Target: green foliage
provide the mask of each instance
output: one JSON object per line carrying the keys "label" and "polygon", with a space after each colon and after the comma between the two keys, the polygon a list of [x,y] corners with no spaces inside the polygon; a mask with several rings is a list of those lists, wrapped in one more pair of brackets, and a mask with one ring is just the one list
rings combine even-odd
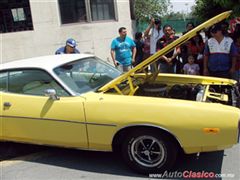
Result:
{"label": "green foliage", "polygon": [[160,18],[166,14],[167,12],[168,7],[170,4],[170,0],[135,0],[135,4],[134,4],[136,19],[139,21],[148,21],[151,17],[156,18]]}
{"label": "green foliage", "polygon": [[226,9],[231,10],[233,10],[233,14],[236,16],[240,16],[240,0],[213,0],[216,2],[214,3],[219,3],[219,5]]}
{"label": "green foliage", "polygon": [[173,20],[181,20],[194,18],[191,13],[185,14],[187,13],[181,12],[169,12],[169,13],[162,17],[162,19]]}
{"label": "green foliage", "polygon": [[196,5],[193,14],[203,20],[206,20],[222,12],[229,10],[233,10],[233,16],[239,16],[240,14],[240,1],[238,0],[200,0],[196,0]]}
{"label": "green foliage", "polygon": [[180,12],[170,12],[170,13],[164,16],[163,18],[166,19],[183,19],[184,16],[186,16],[184,13]]}

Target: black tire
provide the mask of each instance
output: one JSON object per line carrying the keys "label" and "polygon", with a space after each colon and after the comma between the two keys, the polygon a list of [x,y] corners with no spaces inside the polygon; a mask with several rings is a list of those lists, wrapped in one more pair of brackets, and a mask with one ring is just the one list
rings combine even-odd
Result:
{"label": "black tire", "polygon": [[177,154],[177,147],[175,143],[164,133],[151,129],[141,129],[136,130],[127,136],[122,145],[121,150],[122,155],[124,160],[128,165],[132,169],[138,172],[143,174],[156,173],[162,172],[166,170],[170,170],[174,164],[176,160]]}

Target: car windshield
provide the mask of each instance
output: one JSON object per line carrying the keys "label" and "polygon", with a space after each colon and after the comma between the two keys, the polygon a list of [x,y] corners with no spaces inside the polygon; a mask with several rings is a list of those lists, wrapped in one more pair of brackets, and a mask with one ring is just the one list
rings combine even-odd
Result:
{"label": "car windshield", "polygon": [[88,58],[82,59],[66,64],[63,65],[54,69],[54,71],[59,78],[72,90],[76,93],[81,94],[90,91],[94,91],[105,84],[119,76],[121,72],[117,70],[117,69],[101,60],[95,57],[90,57]]}

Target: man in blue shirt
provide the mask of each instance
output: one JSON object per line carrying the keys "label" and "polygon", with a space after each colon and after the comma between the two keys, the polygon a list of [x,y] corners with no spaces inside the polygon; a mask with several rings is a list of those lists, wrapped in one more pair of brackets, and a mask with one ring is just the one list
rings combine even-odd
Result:
{"label": "man in blue shirt", "polygon": [[126,72],[130,70],[132,65],[135,61],[136,51],[136,46],[134,42],[131,38],[127,36],[127,31],[125,27],[121,27],[120,29],[119,27],[119,37],[116,38],[112,41],[111,46],[111,55],[114,65],[123,72]]}
{"label": "man in blue shirt", "polygon": [[57,54],[78,54],[80,53],[78,49],[76,48],[77,44],[75,40],[71,38],[69,38],[66,42],[66,46],[60,48],[54,53]]}
{"label": "man in blue shirt", "polygon": [[204,55],[204,75],[208,75],[216,77],[227,78],[231,78],[231,76],[234,72],[235,70],[236,58],[236,49],[234,45],[233,40],[229,37],[225,37],[222,31],[221,24],[217,24],[213,26],[212,26],[210,31],[212,36],[212,38],[208,39],[205,46]]}

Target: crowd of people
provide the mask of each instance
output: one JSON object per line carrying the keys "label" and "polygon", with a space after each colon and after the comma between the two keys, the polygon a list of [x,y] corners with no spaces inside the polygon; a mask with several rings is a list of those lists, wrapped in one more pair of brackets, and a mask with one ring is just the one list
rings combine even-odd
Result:
{"label": "crowd of people", "polygon": [[[234,79],[240,82],[240,24],[237,24],[234,31],[230,33],[228,29],[230,25],[225,21],[214,25],[207,30],[204,34],[198,34],[188,41],[164,55],[156,62],[149,67],[150,72],[171,73],[196,75],[202,75]],[[179,37],[175,35],[175,30],[171,25],[167,24],[162,27],[161,20],[152,18],[148,26],[144,32],[136,32],[134,40],[127,36],[127,29],[124,27],[119,28],[119,36],[114,39],[111,44],[111,51],[110,51],[113,63],[117,68],[123,72],[129,71],[132,67],[137,65],[155,53],[174,41]],[[80,53],[76,46],[76,42],[73,38],[66,41],[66,46],[62,47],[56,51],[56,54],[69,53]],[[186,26],[186,31],[181,33],[183,35],[194,28],[194,23],[190,22]]]}
{"label": "crowd of people", "polygon": [[[174,73],[181,74],[202,75],[226,78],[231,78],[239,81],[240,77],[240,24],[237,24],[234,32],[229,34],[227,22],[222,22],[214,25],[205,32],[204,40],[202,34],[198,34],[190,40],[163,56],[153,65],[149,68],[153,72],[157,70],[162,73]],[[113,42],[117,40],[120,46],[111,46],[111,52],[116,52],[117,56],[112,56],[114,63],[118,66],[117,62],[124,67],[125,65],[121,59],[120,56],[124,59],[128,50],[130,59],[126,71],[133,66],[137,65],[178,38],[175,34],[174,28],[170,25],[161,26],[161,21],[157,20],[151,19],[150,23],[145,32],[136,32],[134,42],[135,43],[125,42],[130,40],[125,40],[126,34],[122,37],[120,32],[120,36],[113,41]],[[186,24],[186,31],[181,34],[183,35],[194,28],[194,23],[190,22]],[[126,70],[121,68],[124,72]]]}

